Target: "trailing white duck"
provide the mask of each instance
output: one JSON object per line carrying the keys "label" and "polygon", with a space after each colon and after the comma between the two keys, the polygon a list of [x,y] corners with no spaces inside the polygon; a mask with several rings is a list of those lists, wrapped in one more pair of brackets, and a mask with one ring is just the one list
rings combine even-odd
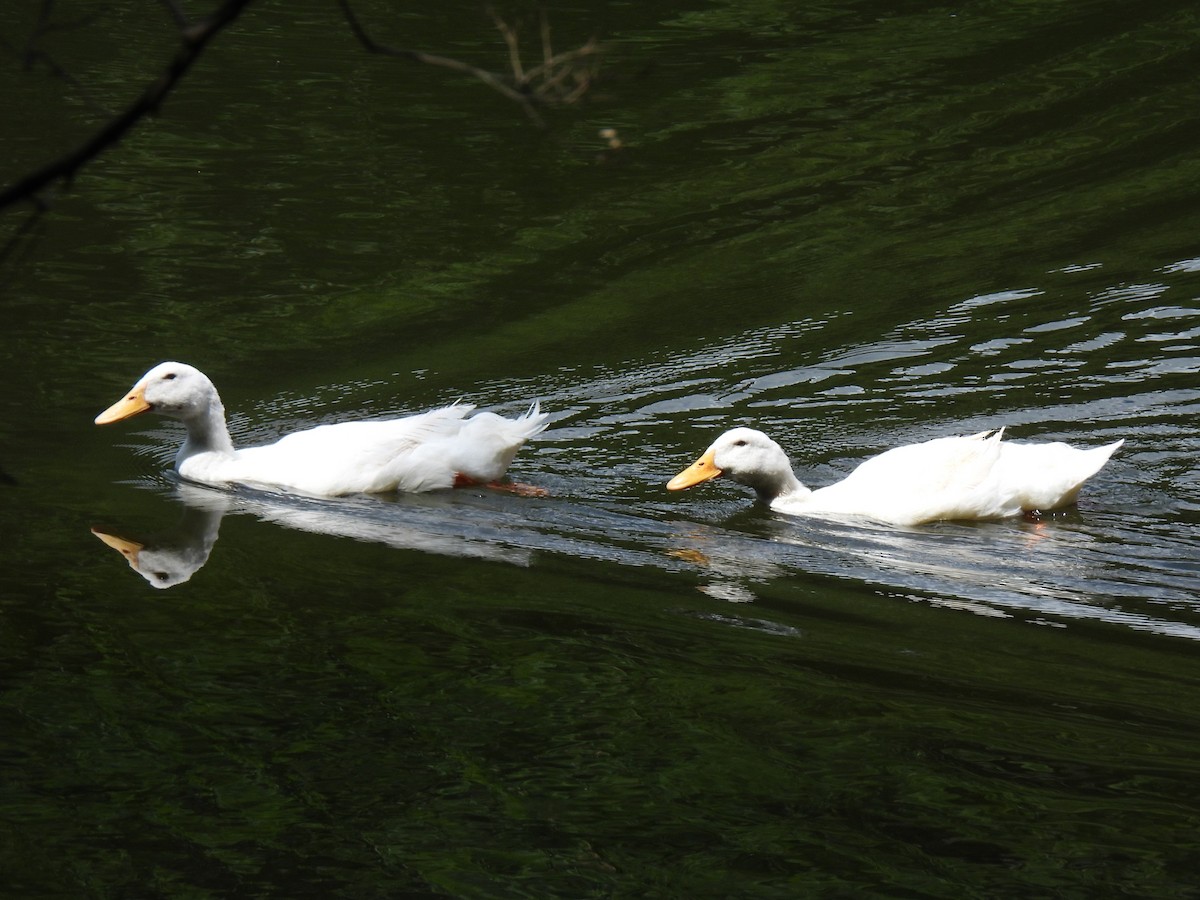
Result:
{"label": "trailing white duck", "polygon": [[[536,402],[525,415],[511,420],[487,411],[470,416],[475,406],[461,403],[398,419],[329,424],[290,434],[270,445],[235,450],[226,424],[224,407],[211,380],[192,365],[165,361],[148,370],[123,398],[96,417],[96,424],[109,424],[149,411],[182,421],[188,434],[176,457],[175,468],[183,478],[211,485],[239,484],[318,496],[391,491],[421,492],[468,484],[494,484],[504,475],[520,446],[545,429],[547,417]],[[518,492],[541,492],[518,485]]]}
{"label": "trailing white duck", "polygon": [[941,520],[991,519],[1053,509],[1073,503],[1085,481],[1099,471],[1124,441],[1084,450],[1061,443],[1002,443],[1003,429],[969,436],[947,437],[892,449],[866,460],[843,481],[813,491],[803,485],[793,473],[788,457],[777,443],[758,430],[737,427],[721,435],[696,462],[667,482],[668,490],[681,490],[722,475],[754,489],[761,500],[780,512],[793,515],[856,516],[898,525],[914,525]]}

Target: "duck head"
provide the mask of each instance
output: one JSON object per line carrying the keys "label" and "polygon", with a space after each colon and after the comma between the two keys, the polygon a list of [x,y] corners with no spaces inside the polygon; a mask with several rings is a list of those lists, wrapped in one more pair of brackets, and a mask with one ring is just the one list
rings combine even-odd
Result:
{"label": "duck head", "polygon": [[784,494],[804,489],[796,479],[787,456],[781,447],[764,433],[750,428],[736,428],[722,434],[697,461],[666,483],[669,490],[681,490],[723,475],[736,482],[753,488],[760,498],[768,502]]}
{"label": "duck head", "polygon": [[95,423],[101,425],[117,422],[148,411],[152,411],[175,419],[188,420],[204,414],[220,401],[215,388],[207,376],[192,366],[177,362],[162,362],[144,374],[125,396],[96,417]]}

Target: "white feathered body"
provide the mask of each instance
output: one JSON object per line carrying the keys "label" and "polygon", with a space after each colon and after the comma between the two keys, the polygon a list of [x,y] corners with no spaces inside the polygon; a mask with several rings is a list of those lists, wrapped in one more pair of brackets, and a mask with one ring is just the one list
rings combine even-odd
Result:
{"label": "white feathered body", "polygon": [[1033,511],[1051,510],[1074,502],[1083,484],[1104,466],[1124,440],[1087,450],[1062,443],[1016,443],[1002,441],[1003,429],[969,436],[946,437],[894,448],[865,461],[841,482],[811,491],[797,479],[782,448],[760,431],[739,427],[720,436],[697,462],[671,480],[667,487],[677,491],[723,474],[754,489],[774,509],[790,515],[857,516],[893,524],[914,525],[941,520],[995,519]]}
{"label": "white feathered body", "polygon": [[330,424],[290,434],[273,444],[228,452],[210,451],[183,457],[176,466],[181,477],[207,484],[236,483],[257,487],[283,489],[319,497],[392,491],[423,492],[453,487],[464,480],[487,484],[503,477],[521,444],[544,429],[545,417],[535,405],[526,416],[511,420],[486,411],[468,418],[473,406],[458,404],[401,419]]}
{"label": "white feathered body", "polygon": [[1123,441],[1089,449],[1078,449],[1062,442],[1027,444],[1001,441],[1002,433],[943,438],[897,447],[866,460],[841,482],[805,493],[796,491],[773,498],[772,507],[788,514],[864,515],[884,522],[912,525],[940,520],[995,519],[1038,510],[1049,510],[1073,503],[1086,480],[1099,471]]}
{"label": "white feathered body", "polygon": [[465,483],[492,483],[503,477],[521,445],[544,429],[548,418],[535,402],[526,414],[511,420],[487,411],[471,415],[475,406],[461,403],[398,419],[330,424],[292,433],[269,445],[235,450],[226,426],[224,408],[210,380],[198,370],[181,363],[162,363],[147,372],[126,397],[96,418],[101,425],[145,411],[155,411],[184,422],[188,435],[176,458],[176,470],[187,480],[214,485],[238,484],[319,496],[395,491],[420,492],[442,489]]}

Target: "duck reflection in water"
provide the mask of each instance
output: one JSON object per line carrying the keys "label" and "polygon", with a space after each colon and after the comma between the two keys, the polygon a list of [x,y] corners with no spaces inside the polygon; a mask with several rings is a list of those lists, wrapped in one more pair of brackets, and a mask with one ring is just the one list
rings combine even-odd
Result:
{"label": "duck reflection in water", "polygon": [[123,555],[131,568],[138,573],[152,586],[159,589],[170,588],[186,582],[206,563],[217,539],[223,511],[186,506],[181,520],[172,528],[139,541],[123,537],[97,527],[90,529],[100,540]]}
{"label": "duck reflection in water", "polygon": [[482,523],[474,523],[458,491],[450,501],[443,495],[424,495],[407,503],[357,503],[353,500],[330,502],[250,491],[229,492],[181,482],[175,486],[175,497],[184,505],[183,515],[173,527],[150,535],[130,537],[114,528],[92,527],[92,533],[122,556],[152,586],[161,590],[183,584],[208,562],[225,514],[245,514],[298,531],[328,535],[447,556],[489,559],[528,567],[532,553],[527,549],[509,546],[472,533]]}

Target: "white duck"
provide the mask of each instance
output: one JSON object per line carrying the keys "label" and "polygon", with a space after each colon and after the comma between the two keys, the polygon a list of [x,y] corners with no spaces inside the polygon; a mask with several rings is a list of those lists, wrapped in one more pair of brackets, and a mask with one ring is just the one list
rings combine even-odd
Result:
{"label": "white duck", "polygon": [[1003,429],[967,436],[941,438],[891,449],[864,462],[842,481],[813,491],[798,481],[782,448],[762,432],[748,428],[736,428],[722,434],[695,463],[667,482],[668,490],[681,490],[722,475],[750,487],[774,509],[785,514],[863,517],[891,524],[912,525],[941,520],[989,519],[1048,510],[1073,503],[1084,482],[1100,470],[1124,440],[1091,449],[1078,449],[1061,442],[1034,444],[1001,443]]}
{"label": "white duck", "polygon": [[[96,417],[96,424],[110,424],[150,410],[181,421],[187,429],[187,437],[176,457],[175,468],[183,478],[212,485],[240,484],[317,496],[393,491],[421,492],[468,484],[494,484],[504,475],[521,444],[545,429],[547,417],[536,402],[524,416],[511,420],[487,411],[468,417],[475,407],[467,403],[454,405],[399,419],[329,424],[290,434],[270,445],[236,450],[226,425],[224,408],[212,381],[195,367],[177,362],[163,362],[149,370],[122,399]],[[541,493],[519,485],[511,487],[519,492]]]}

